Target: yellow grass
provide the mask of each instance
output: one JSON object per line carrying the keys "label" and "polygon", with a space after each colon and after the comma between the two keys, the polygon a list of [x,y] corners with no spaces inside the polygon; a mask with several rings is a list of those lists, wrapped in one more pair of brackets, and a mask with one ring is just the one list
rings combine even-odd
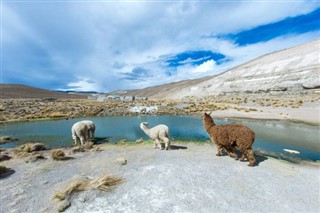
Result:
{"label": "yellow grass", "polygon": [[65,153],[60,149],[56,149],[51,151],[51,156],[53,160],[64,160],[65,158]]}
{"label": "yellow grass", "polygon": [[3,166],[0,165],[0,175],[3,174],[5,174],[9,169],[7,167]]}
{"label": "yellow grass", "polygon": [[63,200],[72,195],[73,193],[82,191],[87,190],[91,188],[100,190],[105,191],[111,191],[115,186],[120,184],[124,182],[122,178],[111,175],[104,175],[101,177],[99,177],[94,180],[84,179],[86,180],[78,180],[74,182],[71,183],[67,188],[60,192],[58,192],[54,195],[53,199]]}

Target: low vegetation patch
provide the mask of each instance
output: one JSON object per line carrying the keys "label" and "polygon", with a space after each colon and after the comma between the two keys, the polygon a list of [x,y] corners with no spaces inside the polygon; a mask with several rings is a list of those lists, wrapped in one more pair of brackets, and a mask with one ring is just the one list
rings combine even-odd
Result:
{"label": "low vegetation patch", "polygon": [[3,166],[0,165],[0,175],[7,173],[9,170],[7,167]]}
{"label": "low vegetation patch", "polygon": [[[82,180],[76,180],[68,185],[66,188],[61,191],[56,193],[53,197],[53,199],[61,203],[58,205],[57,210],[60,212],[71,206],[71,204],[70,199],[73,194],[79,192],[92,189],[104,191],[111,191],[118,185],[124,182],[123,178],[112,175],[107,174],[93,180],[86,178]],[[69,205],[64,205],[65,202],[69,203],[67,204]],[[61,208],[62,205],[65,208]]]}
{"label": "low vegetation patch", "polygon": [[46,150],[46,148],[43,144],[39,143],[27,143],[13,149],[13,151],[15,155],[14,157],[17,158],[27,158],[26,161],[27,163],[37,161],[35,160],[41,159],[45,159],[45,158],[42,153],[38,153],[38,151]]}
{"label": "low vegetation patch", "polygon": [[52,150],[51,153],[51,158],[54,160],[59,160],[57,161],[61,160],[65,160],[66,158],[65,153],[60,149],[54,149],[56,150]]}
{"label": "low vegetation patch", "polygon": [[94,142],[89,142],[82,145],[76,146],[72,148],[71,149],[71,153],[81,152],[92,151],[104,151],[102,150],[100,145],[94,145]]}

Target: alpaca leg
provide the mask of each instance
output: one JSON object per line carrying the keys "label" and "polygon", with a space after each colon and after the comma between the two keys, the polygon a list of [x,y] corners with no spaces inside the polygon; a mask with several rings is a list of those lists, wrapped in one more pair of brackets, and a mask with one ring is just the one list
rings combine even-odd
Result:
{"label": "alpaca leg", "polygon": [[247,158],[245,154],[243,152],[242,155],[240,159],[239,160],[241,161],[245,161],[246,157]]}
{"label": "alpaca leg", "polygon": [[252,149],[248,149],[246,153],[247,157],[248,155],[249,162],[248,166],[254,166],[254,165],[256,161],[255,156],[254,158],[254,153]]}
{"label": "alpaca leg", "polygon": [[161,141],[158,139],[156,139],[157,146],[157,148],[158,146],[161,151],[162,149]]}
{"label": "alpaca leg", "polygon": [[74,145],[77,146],[79,142],[80,139],[76,136],[74,138]]}
{"label": "alpaca leg", "polygon": [[161,144],[159,139],[155,139],[154,141],[155,149],[159,148],[160,150],[161,148]]}
{"label": "alpaca leg", "polygon": [[95,136],[95,131],[94,130],[90,133],[92,133],[92,140],[94,140]]}
{"label": "alpaca leg", "polygon": [[238,160],[238,156],[237,155],[231,147],[225,147],[226,151],[227,151],[228,155],[236,160]]}
{"label": "alpaca leg", "polygon": [[86,138],[83,136],[81,136],[80,139],[81,145],[84,145],[85,141],[86,143]]}
{"label": "alpaca leg", "polygon": [[87,140],[89,143],[90,139],[90,130],[88,130],[87,135]]}
{"label": "alpaca leg", "polygon": [[240,159],[240,161],[245,161],[246,160],[248,156],[247,157],[246,149],[241,149],[242,155]]}
{"label": "alpaca leg", "polygon": [[165,144],[165,150],[168,150],[170,146],[170,140],[166,137],[164,138],[163,139],[163,140]]}
{"label": "alpaca leg", "polygon": [[77,146],[80,141],[79,137],[75,136],[74,139],[75,146]]}
{"label": "alpaca leg", "polygon": [[224,148],[219,144],[217,144],[217,151],[216,156],[222,156],[223,154],[223,150]]}

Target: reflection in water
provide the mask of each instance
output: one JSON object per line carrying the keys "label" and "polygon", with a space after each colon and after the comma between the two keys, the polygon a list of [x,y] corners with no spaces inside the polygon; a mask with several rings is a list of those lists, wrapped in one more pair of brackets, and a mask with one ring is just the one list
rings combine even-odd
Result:
{"label": "reflection in water", "polygon": [[[303,159],[320,160],[320,131],[319,127],[281,121],[251,120],[238,119],[236,120],[229,119],[227,120],[215,120],[216,124],[237,123],[241,123],[253,129],[256,134],[256,140],[254,144],[254,149],[285,154],[284,149],[298,150],[300,153],[299,157]],[[107,117],[100,117],[84,118],[94,121],[96,125],[96,137],[103,138],[108,138],[110,142],[114,142],[124,138],[133,141],[140,138],[149,139],[142,131],[139,126],[141,122],[145,121],[149,122],[149,128],[161,123],[168,125],[170,129],[171,138],[174,140],[192,140],[203,141],[210,140],[202,125],[202,121],[200,117],[183,116],[131,116],[127,117],[121,116],[109,116]],[[19,141],[2,145],[2,147],[13,147],[29,141],[46,143],[49,147],[65,147],[73,145],[73,141],[71,137],[71,126],[82,118],[74,119],[14,123],[1,125],[0,132],[1,136],[7,135],[13,138],[19,138]]]}

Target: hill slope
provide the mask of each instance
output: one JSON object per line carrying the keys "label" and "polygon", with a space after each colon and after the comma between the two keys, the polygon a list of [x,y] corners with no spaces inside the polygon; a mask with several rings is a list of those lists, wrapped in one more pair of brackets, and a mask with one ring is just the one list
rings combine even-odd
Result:
{"label": "hill slope", "polygon": [[253,93],[258,93],[263,94],[271,92],[284,92],[287,94],[302,94],[307,90],[320,88],[320,62],[319,58],[320,52],[320,40],[318,40],[298,46],[269,54],[265,55],[218,75],[194,80],[189,80],[153,87],[149,87],[141,90],[127,91],[131,94],[142,94],[151,98],[172,98],[174,99],[189,96],[202,97],[214,95],[220,95],[240,93],[244,94]]}
{"label": "hill slope", "polygon": [[23,98],[46,98],[67,99],[80,99],[87,98],[87,95],[67,94],[60,93],[47,90],[28,86],[16,84],[0,84],[0,98],[3,99],[14,98],[12,99]]}
{"label": "hill slope", "polygon": [[213,77],[207,77],[203,78],[190,80],[187,80],[176,82],[161,85],[157,86],[149,87],[142,89],[132,90],[122,91],[124,90],[119,91],[115,91],[111,93],[113,94],[124,95],[128,95],[144,97],[159,98],[165,98],[170,94],[175,93],[177,89],[180,89],[187,88],[191,85],[194,85],[202,82],[211,78]]}

